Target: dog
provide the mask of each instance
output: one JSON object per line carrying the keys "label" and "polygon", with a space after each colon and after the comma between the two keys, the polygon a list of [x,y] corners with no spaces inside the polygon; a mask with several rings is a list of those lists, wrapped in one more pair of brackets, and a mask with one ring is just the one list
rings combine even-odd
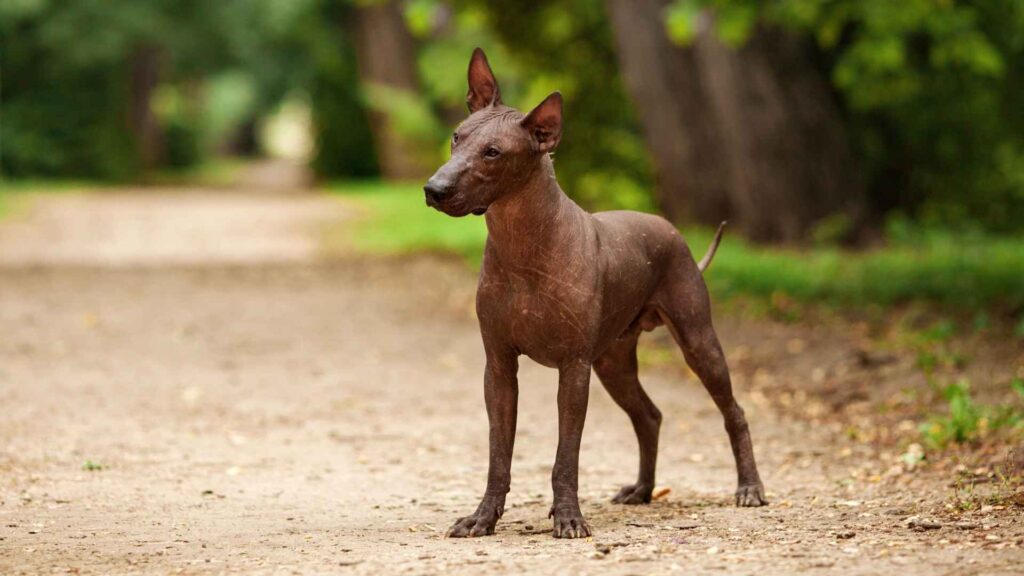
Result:
{"label": "dog", "polygon": [[493,534],[509,491],[518,399],[517,368],[520,354],[558,371],[558,447],[552,473],[553,504],[550,511],[555,538],[578,538],[592,535],[578,503],[578,456],[587,408],[591,370],[630,418],[639,443],[639,473],[636,483],[623,487],[612,501],[623,504],[649,503],[653,493],[661,414],[639,383],[636,348],[640,333],[665,324],[722,413],[737,467],[738,487],[734,497],[738,506],[766,505],[744,412],[734,398],[726,360],[713,327],[708,293],[702,275],[721,241],[722,227],[699,265],[675,227],[659,216],[629,211],[587,213],[564,194],[556,180],[551,154],[561,142],[563,96],[555,91],[526,115],[502,103],[499,88],[483,50],[476,48],[469,63],[467,103],[470,113],[451,137],[451,157],[424,185],[426,204],[450,216],[485,215],[488,233],[475,303],[486,357],[484,392],[489,424],[489,469],[485,494],[474,513],[458,519],[446,534],[450,537],[473,537]]}

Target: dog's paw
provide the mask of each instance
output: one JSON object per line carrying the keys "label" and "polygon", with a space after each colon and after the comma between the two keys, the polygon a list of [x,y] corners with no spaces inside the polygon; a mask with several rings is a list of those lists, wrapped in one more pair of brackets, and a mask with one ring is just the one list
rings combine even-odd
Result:
{"label": "dog's paw", "polygon": [[482,506],[474,514],[464,517],[458,519],[446,533],[446,537],[455,538],[476,537],[490,535],[494,534],[496,523],[501,514],[498,510],[493,507],[486,507]]}
{"label": "dog's paw", "polygon": [[550,515],[553,516],[553,536],[556,538],[585,538],[591,536],[591,531],[586,521],[578,510],[574,511],[560,511],[552,510]]}
{"label": "dog's paw", "polygon": [[630,485],[624,486],[612,500],[613,503],[629,505],[637,505],[650,503],[652,498],[653,486],[647,486],[639,484]]}
{"label": "dog's paw", "polygon": [[741,486],[737,489],[735,496],[736,500],[736,506],[741,507],[756,507],[763,506],[768,504],[764,494],[764,487],[759,483],[751,485]]}

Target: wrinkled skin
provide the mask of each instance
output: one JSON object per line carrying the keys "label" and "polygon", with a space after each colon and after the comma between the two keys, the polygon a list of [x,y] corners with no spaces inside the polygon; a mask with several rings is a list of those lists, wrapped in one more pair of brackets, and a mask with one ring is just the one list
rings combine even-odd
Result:
{"label": "wrinkled skin", "polygon": [[734,399],[728,368],[712,324],[709,297],[699,267],[675,227],[659,216],[623,211],[588,214],[567,197],[557,183],[550,154],[560,142],[563,99],[555,92],[527,115],[501,104],[498,86],[482,52],[477,48],[470,63],[467,102],[472,113],[453,134],[451,159],[424,186],[427,204],[454,217],[485,213],[488,235],[477,293],[477,309],[486,357],[484,392],[490,427],[490,459],[486,491],[475,513],[457,520],[447,534],[453,538],[492,535],[510,487],[510,471],[516,426],[518,356],[524,354],[541,364],[558,369],[558,446],[552,474],[554,537],[575,538],[592,535],[578,503],[578,459],[592,371],[631,420],[641,449],[637,483],[623,487],[612,501],[624,504],[648,504],[653,492],[661,413],[642,389],[637,376],[636,345],[640,332],[665,324],[723,415],[738,471],[737,506],[766,505],[744,413]]}

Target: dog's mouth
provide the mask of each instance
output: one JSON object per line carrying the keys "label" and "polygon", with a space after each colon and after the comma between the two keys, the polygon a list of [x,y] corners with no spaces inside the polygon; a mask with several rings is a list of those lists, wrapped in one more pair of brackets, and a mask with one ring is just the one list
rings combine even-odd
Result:
{"label": "dog's mouth", "polygon": [[470,207],[462,200],[461,196],[455,195],[440,199],[427,194],[426,201],[426,205],[452,217],[462,217],[470,214],[478,216],[482,215],[487,211],[487,207]]}

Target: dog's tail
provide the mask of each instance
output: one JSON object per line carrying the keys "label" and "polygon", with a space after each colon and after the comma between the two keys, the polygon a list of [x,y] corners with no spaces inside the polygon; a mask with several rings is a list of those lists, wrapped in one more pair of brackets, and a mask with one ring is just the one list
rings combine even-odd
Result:
{"label": "dog's tail", "polygon": [[703,273],[710,265],[718,249],[727,222],[723,221],[719,226],[708,250],[698,264],[699,270]]}

